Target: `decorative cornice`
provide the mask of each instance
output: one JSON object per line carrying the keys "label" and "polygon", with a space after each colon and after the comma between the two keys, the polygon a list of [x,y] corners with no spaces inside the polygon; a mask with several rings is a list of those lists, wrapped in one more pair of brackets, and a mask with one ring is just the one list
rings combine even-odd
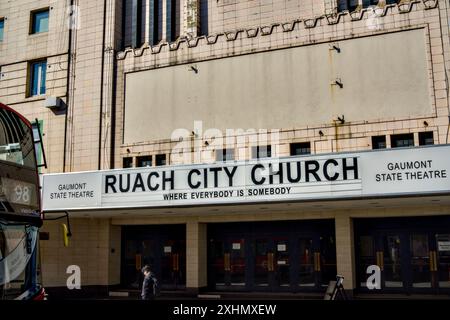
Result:
{"label": "decorative cornice", "polygon": [[[127,57],[128,53],[133,54],[134,57],[139,57],[143,55],[144,51],[150,49],[151,54],[158,54],[162,52],[163,47],[168,46],[169,51],[175,51],[181,48],[184,43],[186,48],[194,48],[204,42],[208,45],[213,45],[217,43],[220,37],[225,37],[225,41],[235,41],[240,37],[254,38],[258,36],[267,36],[273,34],[276,29],[281,26],[282,32],[293,32],[297,24],[300,28],[303,24],[304,29],[316,28],[320,20],[325,20],[328,25],[335,25],[342,23],[344,15],[349,15],[351,21],[357,21],[361,20],[371,12],[373,12],[373,8],[365,8],[360,10],[351,12],[347,11],[341,12],[334,14],[326,14],[306,19],[297,19],[281,23],[277,23],[256,27],[251,27],[218,33],[205,36],[201,36],[193,38],[182,37],[173,43],[163,42],[154,46],[150,46],[146,44],[139,48],[134,49],[128,48],[118,53],[116,57],[119,60],[123,60]],[[397,13],[401,14],[410,13],[414,7],[426,10],[433,9],[438,7],[439,0],[412,0],[414,1],[401,2],[397,4],[390,4],[375,8],[377,17],[384,17],[390,12],[393,14]],[[397,12],[393,11],[396,7]]]}

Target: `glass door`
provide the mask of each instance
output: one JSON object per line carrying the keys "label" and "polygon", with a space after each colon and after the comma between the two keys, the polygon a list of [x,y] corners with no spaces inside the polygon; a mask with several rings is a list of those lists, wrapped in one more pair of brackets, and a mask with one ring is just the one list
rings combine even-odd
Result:
{"label": "glass door", "polygon": [[436,286],[442,291],[450,291],[450,234],[436,234],[435,237],[436,245],[436,249],[432,255],[433,261],[432,265],[435,272]]}
{"label": "glass door", "polygon": [[177,287],[184,286],[185,280],[185,257],[184,252],[185,242],[180,240],[165,240],[163,243],[162,253],[161,272],[161,276],[162,284],[167,288],[177,289]]}
{"label": "glass door", "polygon": [[324,235],[314,234],[314,235],[302,237],[298,239],[298,246],[297,250],[299,258],[298,269],[298,284],[301,289],[308,289],[320,290],[328,286],[330,280],[336,280],[336,254],[334,236],[323,234]]}
{"label": "glass door", "polygon": [[245,241],[243,238],[237,239],[231,239],[229,245],[230,247],[228,251],[225,255],[228,256],[226,260],[226,265],[225,265],[229,283],[232,286],[239,286],[244,287],[246,284],[246,276],[245,278],[246,270],[246,258]]}
{"label": "glass door", "polygon": [[217,287],[225,287],[225,260],[226,254],[229,254],[229,251],[226,252],[224,242],[222,239],[215,239],[210,241],[210,246],[211,268],[209,273],[210,277],[210,283],[214,284],[216,288]]}
{"label": "glass door", "polygon": [[[387,291],[404,291],[408,284],[407,279],[407,275],[409,271],[408,265],[410,260],[408,258],[409,244],[409,240],[404,234],[395,232],[380,232],[376,234],[363,234],[358,237],[357,260],[357,269],[359,285],[361,289],[367,289],[367,280],[370,275],[366,273],[368,266],[376,265],[380,268],[381,274],[381,289]],[[417,267],[421,263],[418,255],[417,260]]]}
{"label": "glass door", "polygon": [[[253,252],[254,260],[254,286],[261,288],[269,287],[270,279],[269,273],[273,271],[273,254],[271,250],[269,250],[269,241],[266,237],[261,239],[255,239],[254,244],[254,254]],[[270,260],[270,266],[268,265]]]}
{"label": "glass door", "polygon": [[318,276],[319,284],[322,288],[326,288],[331,280],[336,280],[337,271],[336,250],[335,237],[330,235],[324,235],[319,237],[319,244],[318,269]]}
{"label": "glass door", "polygon": [[273,272],[273,283],[274,289],[282,287],[290,287],[290,265],[291,267],[290,258],[290,246],[288,237],[277,237],[273,239],[274,246],[273,249],[273,257],[270,262],[271,268]]}
{"label": "glass door", "polygon": [[155,270],[155,262],[156,258],[155,253],[155,244],[153,240],[146,240],[126,240],[125,249],[125,255],[123,270],[123,282],[126,287],[132,289],[139,289],[142,283],[143,279],[141,271],[142,267],[147,264],[152,265]]}
{"label": "glass door", "polygon": [[382,282],[385,288],[401,289],[405,287],[403,275],[404,272],[402,264],[402,259],[407,251],[404,248],[406,242],[403,236],[399,234],[386,234],[381,236],[381,251],[378,252],[378,265],[381,265],[382,277]]}
{"label": "glass door", "polygon": [[358,268],[357,268],[359,284],[361,288],[367,288],[367,280],[368,276],[366,272],[367,268],[373,265],[377,265],[381,268],[381,263],[379,262],[379,258],[380,252],[376,252],[375,247],[375,237],[371,235],[361,235],[358,239],[358,252],[357,250],[358,257],[357,262]]}
{"label": "glass door", "polygon": [[410,262],[411,274],[410,281],[412,289],[416,289],[418,290],[426,288],[430,288],[434,287],[434,269],[431,263],[435,250],[431,250],[430,243],[430,236],[426,233],[414,233],[410,235],[410,252],[411,258]]}
{"label": "glass door", "polygon": [[215,287],[220,289],[224,289],[233,287],[233,289],[245,288],[246,284],[246,255],[245,238],[233,238],[229,239],[225,238],[226,239],[214,239],[210,240],[211,272],[210,278]]}
{"label": "glass door", "polygon": [[299,239],[298,250],[300,258],[299,263],[299,277],[298,275],[299,282],[299,286],[303,288],[312,288],[316,287],[316,271],[317,267],[316,254],[314,250],[313,241],[312,237],[308,237]]}

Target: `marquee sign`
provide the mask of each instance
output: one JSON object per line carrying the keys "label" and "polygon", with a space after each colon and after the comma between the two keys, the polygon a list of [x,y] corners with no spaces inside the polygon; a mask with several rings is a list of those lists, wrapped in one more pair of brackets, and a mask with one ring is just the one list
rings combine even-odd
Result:
{"label": "marquee sign", "polygon": [[223,162],[211,164],[153,167],[60,174],[47,174],[43,176],[43,210],[70,210],[104,208],[162,207],[189,205],[309,200],[357,198],[362,197],[391,196],[409,194],[450,193],[450,145],[419,148],[393,149],[352,153],[342,153],[242,161]]}

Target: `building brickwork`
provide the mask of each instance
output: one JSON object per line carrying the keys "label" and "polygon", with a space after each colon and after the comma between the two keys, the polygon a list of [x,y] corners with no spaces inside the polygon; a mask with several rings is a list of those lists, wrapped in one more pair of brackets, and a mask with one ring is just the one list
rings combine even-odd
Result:
{"label": "building brickwork", "polygon": [[[261,112],[257,103],[231,116],[244,122],[243,133],[233,134],[222,147],[235,149],[235,161],[251,158],[252,136],[246,129],[279,129],[279,146],[273,149],[273,156],[289,156],[291,143],[309,142],[312,154],[371,150],[373,136],[385,136],[386,148],[391,148],[391,136],[413,133],[415,147],[419,145],[421,132],[432,132],[433,144],[448,144],[449,136],[450,6],[447,0],[379,1],[378,6],[367,6],[365,1],[359,1],[355,11],[341,10],[342,0],[126,0],[122,1],[110,0],[18,0],[0,2],[0,17],[5,19],[4,37],[0,44],[0,101],[16,109],[30,119],[42,121],[48,166],[42,173],[57,173],[122,168],[125,158],[131,158],[132,166],[137,166],[137,157],[166,154],[168,165],[176,164],[170,155],[180,142],[167,133],[157,137],[159,123],[180,119],[188,132],[195,129],[191,117],[200,94],[188,91],[193,82],[187,81],[175,91],[167,89],[183,70],[191,76],[208,68],[215,71],[218,62],[229,64],[202,83],[202,93],[214,102],[196,115],[197,120],[215,124],[219,130],[236,129],[227,127],[230,109],[215,99],[231,78],[223,78],[234,63],[240,63],[236,69],[243,70],[252,64],[238,60],[261,55],[262,67],[247,70],[276,70],[290,65],[273,57],[293,52],[293,59],[303,55],[315,64],[303,63],[306,87],[292,82],[310,104],[303,104],[303,99],[293,100],[289,93],[284,96],[277,96],[285,83],[270,82],[277,74],[266,74],[264,87],[255,89],[254,100],[263,103],[268,91],[273,94],[268,102],[271,110],[279,111],[281,119],[292,120],[304,111],[301,121],[277,128],[266,127],[270,117]],[[63,248],[59,222],[46,221],[42,230],[50,233],[50,241],[40,241],[44,284],[48,287],[65,287],[67,265],[76,264],[82,268],[83,286],[113,286],[121,283],[122,240],[121,227],[130,225],[186,224],[187,263],[186,288],[197,289],[207,286],[207,224],[242,221],[273,221],[331,219],[335,221],[337,271],[346,277],[346,285],[351,289],[356,288],[353,219],[365,217],[446,216],[450,207],[433,203],[420,206],[403,202],[383,207],[332,206],[328,209],[299,208],[294,212],[286,207],[276,208],[270,213],[247,207],[241,212],[238,205],[233,213],[179,212],[172,215],[153,215],[151,210],[130,215],[110,217],[91,211],[72,219],[72,240],[69,248]],[[30,96],[30,63],[42,59],[47,60],[45,96]],[[207,137],[194,135],[189,138],[193,146],[200,146],[201,162],[195,155],[199,150],[190,149],[184,163],[215,162],[215,148],[206,146]],[[30,18],[33,10],[49,8],[49,32],[30,35]],[[425,83],[424,93],[418,100],[405,93],[405,82],[397,79],[413,79]],[[373,51],[344,51],[365,41],[378,44],[383,56],[373,57]],[[371,99],[395,101],[389,108],[365,110]],[[249,94],[231,83],[227,94],[230,100],[244,98]],[[62,109],[45,108],[47,97],[60,97],[65,105]],[[357,84],[375,94],[365,101],[361,93],[351,88]],[[130,97],[132,79],[140,75],[143,80],[136,81],[142,89]],[[67,28],[73,8],[77,9],[77,28]],[[326,105],[319,90],[328,91],[331,101]],[[285,77],[277,76],[281,81],[301,71],[289,69]],[[152,92],[149,83],[160,83],[161,92]],[[320,49],[327,58],[321,61],[312,52]],[[347,103],[349,111],[343,114],[336,111]],[[324,120],[320,107],[331,115]],[[175,125],[165,129],[170,132],[181,128]],[[304,90],[313,81],[321,84]],[[148,121],[127,123],[130,118]],[[388,42],[393,48],[383,47]]]}

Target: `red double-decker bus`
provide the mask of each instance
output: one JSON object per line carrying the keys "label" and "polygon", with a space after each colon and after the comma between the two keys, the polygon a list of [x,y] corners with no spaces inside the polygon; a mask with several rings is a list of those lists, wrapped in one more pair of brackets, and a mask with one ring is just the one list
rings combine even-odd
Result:
{"label": "red double-decker bus", "polygon": [[38,168],[33,130],[31,123],[11,108],[0,103],[0,300],[7,299],[15,299],[24,300],[29,299],[40,300],[45,298],[45,292],[41,284],[41,274],[38,245],[39,229],[42,225]]}

